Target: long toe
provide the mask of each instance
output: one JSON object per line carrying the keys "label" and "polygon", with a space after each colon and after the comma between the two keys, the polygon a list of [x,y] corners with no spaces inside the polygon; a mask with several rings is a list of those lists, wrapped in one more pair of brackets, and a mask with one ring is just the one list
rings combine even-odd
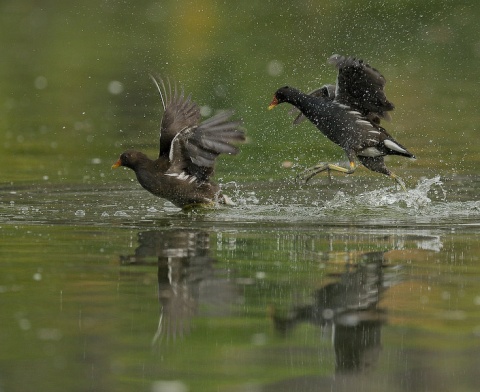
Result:
{"label": "long toe", "polygon": [[390,175],[391,179],[392,178],[398,183],[405,193],[406,191],[407,193],[407,189],[403,180],[399,177],[392,173]]}
{"label": "long toe", "polygon": [[309,180],[315,176],[317,174],[305,171],[296,176],[295,178],[295,182],[301,184],[307,184]]}
{"label": "long toe", "polygon": [[326,170],[330,173],[330,165],[327,163],[321,163],[307,169],[301,173],[297,175],[296,180],[296,182],[308,183],[308,181],[318,174]]}
{"label": "long toe", "polygon": [[296,175],[295,179],[295,183],[302,184],[307,184],[310,179],[315,176],[316,173],[313,173],[308,170],[306,170]]}

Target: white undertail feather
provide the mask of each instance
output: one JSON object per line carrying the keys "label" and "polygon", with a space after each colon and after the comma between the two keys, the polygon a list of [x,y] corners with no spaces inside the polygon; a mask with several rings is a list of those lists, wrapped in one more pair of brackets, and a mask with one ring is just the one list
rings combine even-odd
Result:
{"label": "white undertail feather", "polygon": [[387,139],[387,140],[384,141],[385,146],[390,149],[401,153],[408,153],[405,149],[399,146],[399,145],[392,141]]}

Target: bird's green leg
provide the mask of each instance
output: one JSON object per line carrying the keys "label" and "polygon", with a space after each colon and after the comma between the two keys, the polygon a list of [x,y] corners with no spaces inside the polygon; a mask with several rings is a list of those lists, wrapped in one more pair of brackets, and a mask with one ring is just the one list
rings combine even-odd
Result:
{"label": "bird's green leg", "polygon": [[296,176],[296,182],[302,182],[306,183],[312,178],[316,175],[324,171],[328,171],[330,178],[330,171],[335,171],[340,172],[346,174],[351,174],[355,171],[356,167],[355,161],[351,160],[349,168],[345,168],[334,164],[325,163],[321,163],[307,169],[303,172]]}
{"label": "bird's green leg", "polygon": [[396,181],[405,192],[407,192],[407,190],[404,181],[399,177],[392,173],[390,173],[389,176]]}

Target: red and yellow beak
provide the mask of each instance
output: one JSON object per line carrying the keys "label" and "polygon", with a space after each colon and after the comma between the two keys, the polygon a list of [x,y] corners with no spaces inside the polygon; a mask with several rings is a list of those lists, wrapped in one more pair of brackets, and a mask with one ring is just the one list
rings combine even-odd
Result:
{"label": "red and yellow beak", "polygon": [[121,166],[122,164],[120,159],[119,159],[110,167],[113,169],[115,169]]}
{"label": "red and yellow beak", "polygon": [[279,104],[278,99],[274,96],[273,100],[272,101],[268,107],[268,110],[271,110],[272,109]]}

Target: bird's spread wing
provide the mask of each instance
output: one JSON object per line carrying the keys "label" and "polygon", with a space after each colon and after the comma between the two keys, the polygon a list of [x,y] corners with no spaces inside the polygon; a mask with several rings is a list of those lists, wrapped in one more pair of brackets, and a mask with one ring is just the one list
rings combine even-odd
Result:
{"label": "bird's spread wing", "polygon": [[338,72],[335,95],[335,100],[354,109],[359,111],[364,116],[370,120],[379,123],[381,119],[390,119],[388,112],[394,109],[394,105],[387,99],[384,90],[386,81],[379,71],[368,64],[359,59],[337,55],[334,55],[329,58],[328,62],[337,68]]}
{"label": "bird's spread wing", "polygon": [[185,96],[183,90],[178,91],[176,84],[172,85],[170,80],[165,81],[161,78],[150,75],[158,89],[162,102],[164,110],[164,114],[162,119],[160,133],[160,149],[159,156],[165,155],[169,154],[172,141],[179,132],[186,128],[190,128],[196,126],[200,119],[200,110],[197,104],[191,100],[191,95]]}
{"label": "bird's spread wing", "polygon": [[229,121],[234,111],[224,111],[203,122],[197,126],[189,128],[185,128],[174,137],[170,153],[170,167],[166,174],[174,176],[186,176],[191,177],[201,181],[207,180],[209,176],[213,174],[215,160],[221,153],[234,155],[240,151],[233,143],[242,142],[245,140],[244,132],[241,128],[241,121]]}

